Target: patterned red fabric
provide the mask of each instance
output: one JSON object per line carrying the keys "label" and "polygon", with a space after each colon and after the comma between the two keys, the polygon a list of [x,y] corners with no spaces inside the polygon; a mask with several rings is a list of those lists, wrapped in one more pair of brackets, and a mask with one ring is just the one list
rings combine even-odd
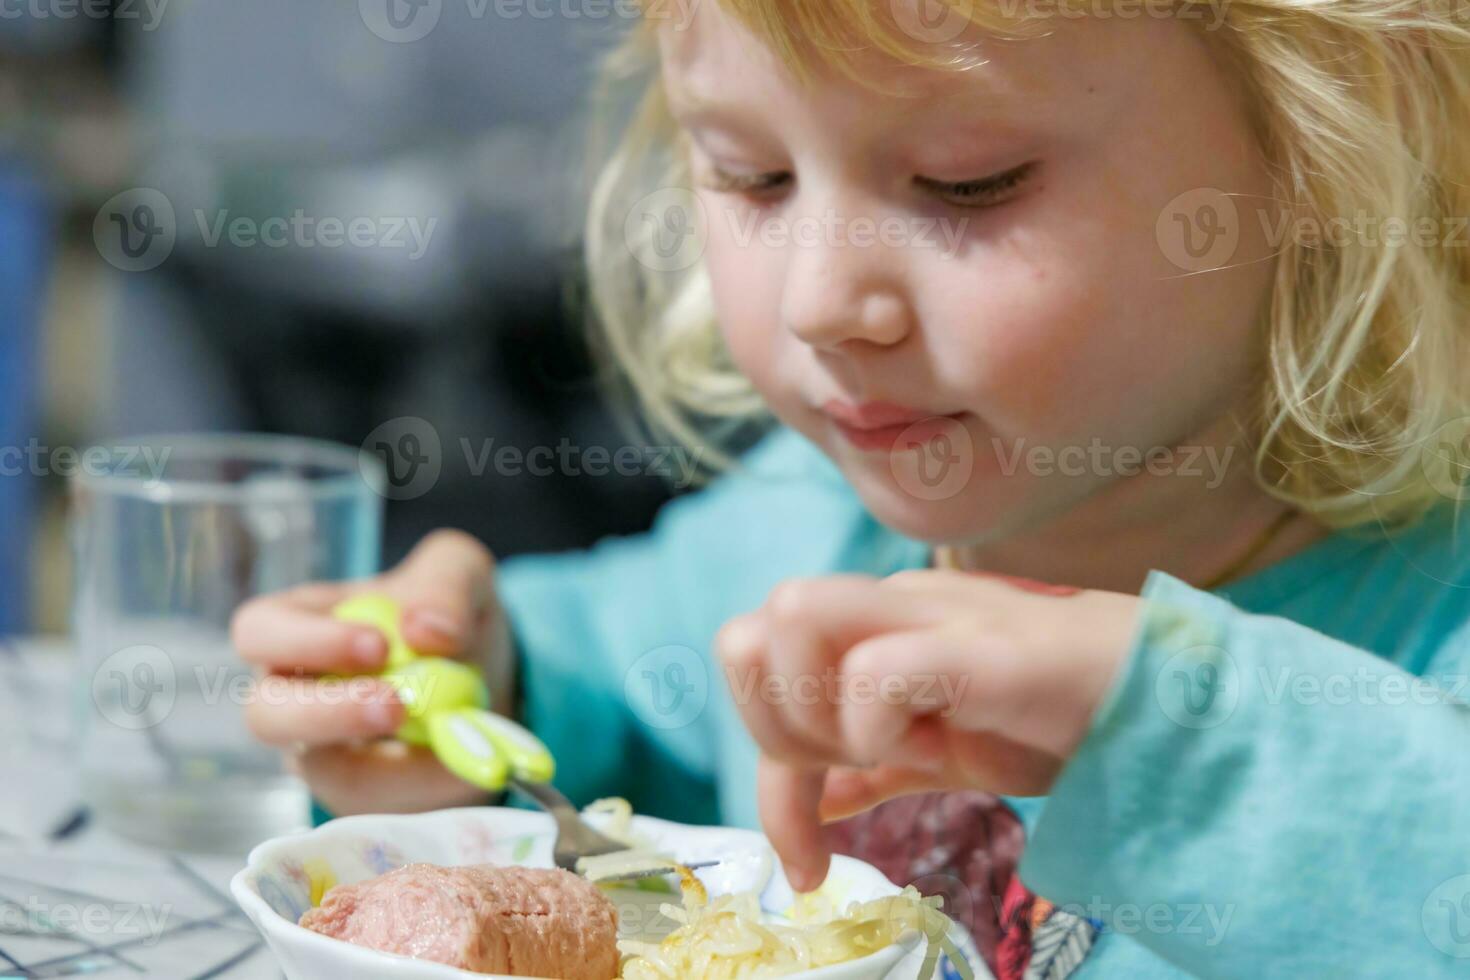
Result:
{"label": "patterned red fabric", "polygon": [[828,826],[833,851],[860,858],[878,868],[897,885],[914,885],[922,894],[943,896],[947,913],[969,931],[987,965],[999,980],[1020,980],[1031,954],[1031,913],[1037,898],[1024,887],[1015,871],[1025,842],[1024,828],[1013,812],[993,794],[971,791],[917,794],[890,800],[867,812]]}

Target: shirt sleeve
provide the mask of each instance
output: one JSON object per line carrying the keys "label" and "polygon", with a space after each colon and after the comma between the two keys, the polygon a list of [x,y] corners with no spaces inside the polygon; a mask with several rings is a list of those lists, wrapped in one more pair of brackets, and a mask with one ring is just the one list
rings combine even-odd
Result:
{"label": "shirt sleeve", "polygon": [[1464,629],[1446,639],[1422,676],[1286,619],[1246,613],[1226,601],[1155,571],[1144,588],[1145,609],[1131,655],[1037,820],[1019,872],[1036,893],[1131,937],[1191,975],[1202,977],[1290,976],[1444,977],[1470,974],[1470,710],[1463,702],[1470,649]]}
{"label": "shirt sleeve", "polygon": [[709,690],[708,639],[685,620],[678,599],[678,528],[691,516],[690,497],[667,504],[654,529],[647,534],[606,540],[589,551],[514,558],[502,565],[498,586],[517,647],[521,719],[544,740],[557,761],[556,786],[580,807],[602,796],[626,796],[638,812],[698,823],[714,820],[714,756],[707,707]]}

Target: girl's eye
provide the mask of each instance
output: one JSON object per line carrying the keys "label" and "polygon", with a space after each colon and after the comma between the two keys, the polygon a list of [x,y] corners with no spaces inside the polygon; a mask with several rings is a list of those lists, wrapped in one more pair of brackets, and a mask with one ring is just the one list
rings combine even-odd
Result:
{"label": "girl's eye", "polygon": [[717,168],[711,168],[705,184],[715,192],[743,194],[754,197],[769,196],[789,182],[791,175],[787,172],[772,172],[746,175],[742,174],[731,174]]}
{"label": "girl's eye", "polygon": [[924,177],[916,177],[915,182],[950,203],[967,207],[986,207],[1002,203],[1028,179],[1036,169],[1037,161],[1030,161],[1015,168],[992,176],[956,183],[938,181]]}

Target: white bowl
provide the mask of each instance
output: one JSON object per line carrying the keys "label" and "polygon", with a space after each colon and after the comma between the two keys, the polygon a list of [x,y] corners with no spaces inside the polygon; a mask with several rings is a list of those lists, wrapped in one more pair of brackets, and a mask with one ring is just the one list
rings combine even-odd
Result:
{"label": "white bowl", "polygon": [[[544,813],[488,806],[409,815],[365,815],[336,819],[309,831],[272,839],[252,849],[246,867],[231,880],[231,893],[263,935],[289,980],[450,980],[484,976],[432,962],[385,953],[324,936],[296,925],[302,913],[311,906],[312,887],[365,880],[410,862],[450,865],[484,863],[552,868],[553,822]],[[777,915],[788,908],[794,896],[764,836],[751,831],[682,825],[635,815],[632,830],[674,858],[690,862],[719,858],[720,866],[697,872],[712,896],[738,891],[757,890],[763,910]],[[923,957],[922,943],[915,933],[892,946],[858,960],[792,975],[808,980],[896,980],[915,976]],[[899,889],[869,864],[838,855],[822,891],[839,905],[898,893]],[[655,896],[633,891],[627,898],[615,898],[625,927],[632,927],[635,916],[656,914]]]}

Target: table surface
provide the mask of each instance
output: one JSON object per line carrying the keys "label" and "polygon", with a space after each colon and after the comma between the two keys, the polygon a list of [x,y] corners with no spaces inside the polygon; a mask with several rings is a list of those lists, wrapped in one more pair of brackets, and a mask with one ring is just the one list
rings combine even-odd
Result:
{"label": "table surface", "polygon": [[75,666],[65,643],[56,640],[0,641],[0,979],[70,976],[165,977],[171,980],[278,980],[283,975],[254,927],[228,895],[228,881],[245,859],[165,852],[130,843],[84,819],[71,752],[70,723]]}

